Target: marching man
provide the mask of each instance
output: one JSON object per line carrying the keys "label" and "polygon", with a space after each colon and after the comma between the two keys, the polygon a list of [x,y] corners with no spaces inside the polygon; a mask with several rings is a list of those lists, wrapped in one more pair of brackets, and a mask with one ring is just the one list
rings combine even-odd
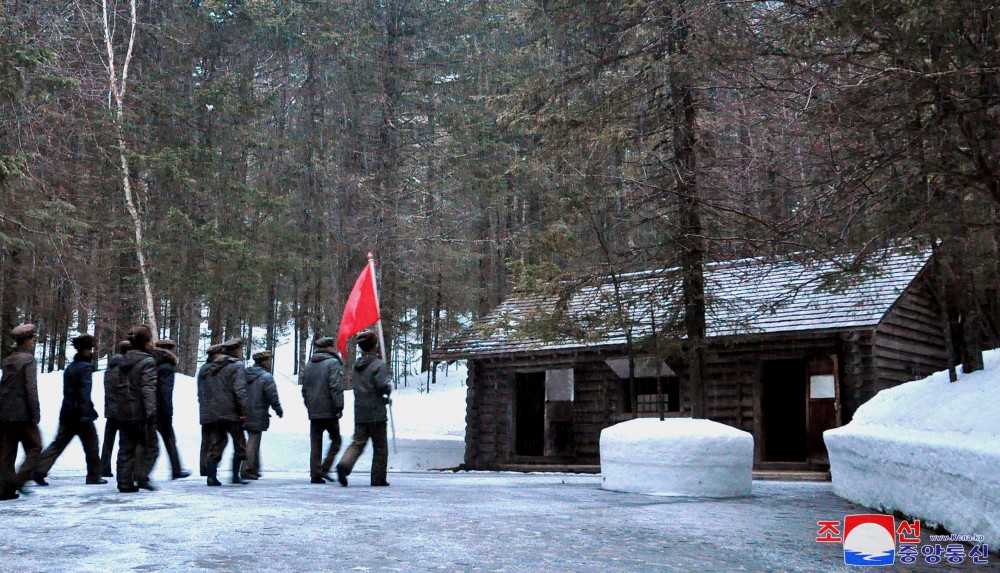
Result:
{"label": "marching man", "polygon": [[355,376],[354,392],[355,430],[353,440],[337,466],[337,477],[340,484],[345,487],[349,484],[347,479],[370,438],[372,442],[374,453],[371,469],[371,487],[390,486],[387,480],[388,453],[387,432],[387,406],[392,389],[391,378],[388,366],[379,356],[378,336],[372,331],[364,331],[357,335],[357,343],[364,355],[354,364]]}

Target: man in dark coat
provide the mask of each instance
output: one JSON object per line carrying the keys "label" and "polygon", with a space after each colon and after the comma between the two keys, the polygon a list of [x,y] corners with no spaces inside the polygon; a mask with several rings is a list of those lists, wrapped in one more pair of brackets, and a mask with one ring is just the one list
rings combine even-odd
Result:
{"label": "man in dark coat", "polygon": [[183,470],[176,443],[176,439],[172,423],[173,409],[173,393],[177,358],[174,352],[176,345],[171,339],[162,339],[155,342],[153,352],[154,356],[157,360],[157,430],[162,438],[167,455],[171,465],[173,480],[189,477],[191,472]]}
{"label": "man in dark coat", "polygon": [[[342,442],[339,427],[339,420],[343,414],[344,403],[343,392],[343,380],[344,374],[341,360],[334,350],[335,340],[331,337],[322,337],[314,343],[315,349],[314,353],[300,375],[303,396],[310,421],[310,432],[311,446],[310,465],[311,483],[322,484],[332,480],[329,475],[336,455],[339,451]],[[329,435],[331,442],[325,458],[321,459],[324,432]]]}
{"label": "man in dark coat", "polygon": [[[38,425],[40,421],[40,409],[37,390],[37,368],[34,352],[36,337],[36,328],[34,324],[23,324],[12,329],[11,333],[16,345],[15,351],[2,361],[2,377],[0,381],[0,500],[18,499],[17,491],[21,490],[34,471],[41,448],[41,437]],[[25,451],[25,458],[15,475],[14,469],[19,443]]]}
{"label": "man in dark coat", "polygon": [[104,415],[106,419],[106,423],[102,446],[101,461],[101,477],[113,477],[111,462],[116,436],[119,430],[117,401],[115,397],[115,389],[120,373],[119,366],[124,355],[132,347],[126,339],[116,344],[116,353],[109,358],[107,368],[104,374],[104,386],[105,392]]}
{"label": "man in dark coat", "polygon": [[100,476],[99,441],[94,421],[99,417],[91,399],[93,365],[92,361],[95,338],[88,334],[83,334],[72,339],[72,343],[77,352],[71,364],[64,372],[63,402],[59,417],[58,431],[54,441],[41,454],[32,478],[39,486],[48,486],[45,478],[58,458],[75,436],[79,438],[83,446],[87,468],[86,484],[104,484],[108,482]]}
{"label": "man in dark coat", "polygon": [[378,356],[378,340],[376,334],[369,330],[358,334],[357,342],[364,355],[354,365],[355,431],[352,443],[347,449],[337,467],[337,477],[341,485],[346,487],[348,483],[347,478],[365,447],[368,440],[372,441],[374,453],[371,469],[371,486],[390,486],[386,479],[388,461],[387,428],[387,413],[386,409],[392,389],[391,378],[387,363]]}
{"label": "man in dark coat", "polygon": [[[200,476],[205,477],[208,475],[207,464],[210,441],[210,437],[207,426],[201,425],[200,459],[199,465],[200,471]],[[206,351],[207,359],[205,363],[200,367],[196,377],[197,385],[201,386],[203,377],[208,368],[222,352],[222,348],[221,343],[208,347]]]}
{"label": "man in dark coat", "polygon": [[207,485],[212,486],[221,486],[217,476],[218,465],[221,461],[223,452],[231,435],[234,443],[234,453],[232,469],[232,484],[249,484],[241,478],[241,466],[246,457],[246,439],[240,423],[247,414],[247,382],[242,350],[243,339],[231,339],[222,343],[222,353],[199,373],[198,392],[200,411],[200,421],[208,435],[209,447],[207,461]]}
{"label": "man in dark coat", "polygon": [[155,427],[157,418],[156,391],[157,376],[155,359],[151,353],[153,347],[151,331],[147,326],[141,325],[132,328],[127,335],[132,348],[124,356],[119,366],[120,375],[114,391],[118,406],[120,441],[117,462],[117,479],[119,492],[134,493],[140,489],[155,490],[149,480],[149,475],[155,463],[159,450]]}
{"label": "man in dark coat", "polygon": [[271,354],[267,350],[253,354],[254,366],[247,368],[247,391],[248,413],[242,425],[248,434],[247,445],[247,460],[243,469],[243,478],[258,480],[260,476],[260,450],[262,433],[268,430],[270,421],[269,409],[273,409],[279,418],[283,417],[283,413],[274,379],[270,372],[271,366]]}

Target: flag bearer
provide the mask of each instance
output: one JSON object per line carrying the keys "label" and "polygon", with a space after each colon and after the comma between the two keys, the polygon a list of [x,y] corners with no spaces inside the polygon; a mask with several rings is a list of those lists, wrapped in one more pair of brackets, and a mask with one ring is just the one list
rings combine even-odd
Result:
{"label": "flag bearer", "polygon": [[352,443],[347,449],[337,467],[337,479],[342,486],[348,486],[347,478],[370,438],[373,444],[374,454],[371,469],[371,487],[388,486],[387,477],[388,455],[387,432],[387,413],[386,409],[392,389],[390,373],[386,362],[379,357],[378,335],[371,331],[363,331],[357,335],[357,342],[364,355],[354,364],[355,376],[354,390],[355,406],[355,431]]}

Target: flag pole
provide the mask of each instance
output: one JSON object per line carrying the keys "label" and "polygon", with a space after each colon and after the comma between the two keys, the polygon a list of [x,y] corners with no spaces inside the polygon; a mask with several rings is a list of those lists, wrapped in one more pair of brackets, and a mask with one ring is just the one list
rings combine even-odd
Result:
{"label": "flag pole", "polygon": [[387,361],[385,352],[384,335],[382,326],[381,315],[380,302],[378,290],[377,281],[375,270],[374,257],[373,253],[369,252],[367,254],[372,280],[373,289],[376,303],[376,307],[379,315],[379,319],[376,324],[378,333],[381,357],[383,361]]}
{"label": "flag pole", "polygon": [[[372,279],[373,291],[375,296],[376,306],[378,311],[379,319],[376,324],[379,338],[379,347],[382,360],[386,362],[386,354],[381,316],[380,302],[377,283],[373,253],[369,252],[367,254]],[[387,402],[388,415],[392,437],[393,453],[398,454],[391,400]]]}

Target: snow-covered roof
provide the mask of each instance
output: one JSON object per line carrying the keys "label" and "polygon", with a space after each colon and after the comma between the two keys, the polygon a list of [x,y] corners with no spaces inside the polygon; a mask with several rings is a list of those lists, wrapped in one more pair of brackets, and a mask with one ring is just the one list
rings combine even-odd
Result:
{"label": "snow-covered roof", "polygon": [[[705,266],[707,336],[712,337],[776,333],[781,332],[874,327],[930,260],[931,250],[917,250],[911,247],[893,247],[862,259],[845,255],[818,261],[796,256],[779,259],[754,258],[711,263]],[[630,327],[633,340],[642,340],[654,331],[683,333],[682,277],[678,268],[608,276],[591,285],[567,286],[564,292],[550,295],[516,294],[434,351],[436,359],[450,359],[503,354],[578,349],[626,344],[626,329]]]}

